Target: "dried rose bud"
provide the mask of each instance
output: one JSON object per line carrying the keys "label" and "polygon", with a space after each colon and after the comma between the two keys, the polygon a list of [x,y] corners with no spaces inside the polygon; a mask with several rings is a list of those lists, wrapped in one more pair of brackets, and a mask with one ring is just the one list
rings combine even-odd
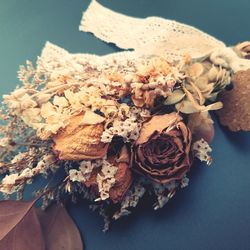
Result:
{"label": "dried rose bud", "polygon": [[189,170],[191,166],[190,152],[191,136],[191,132],[182,121],[182,118],[176,113],[170,113],[172,114],[158,115],[154,116],[151,120],[143,125],[140,136],[133,146],[132,151],[133,157],[132,168],[139,173],[158,183],[165,184],[175,180],[180,180]]}

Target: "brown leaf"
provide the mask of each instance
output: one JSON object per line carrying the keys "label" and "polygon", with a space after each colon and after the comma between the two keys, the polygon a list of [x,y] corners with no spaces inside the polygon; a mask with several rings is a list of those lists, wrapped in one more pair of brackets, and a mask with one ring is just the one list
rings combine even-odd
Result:
{"label": "brown leaf", "polygon": [[35,204],[35,200],[30,202],[14,201],[1,201],[0,206],[0,232],[1,238],[0,245],[0,249],[13,250],[44,250],[45,246],[40,224],[38,219],[34,208],[31,207]]}
{"label": "brown leaf", "polygon": [[36,200],[28,201],[30,202],[16,201],[9,200],[7,201],[0,201],[0,240],[2,240],[18,223],[22,220],[32,207],[34,204]]}
{"label": "brown leaf", "polygon": [[141,144],[147,141],[150,136],[151,136],[152,132],[157,131],[160,133],[161,133],[163,129],[172,125],[181,120],[181,117],[176,114],[178,113],[174,113],[174,112],[169,114],[163,115],[156,115],[152,117],[150,121],[145,123],[142,128],[141,131],[140,135],[136,142],[137,144]]}
{"label": "brown leaf", "polygon": [[114,185],[110,190],[109,193],[111,200],[115,203],[121,202],[124,196],[128,190],[131,185],[132,181],[132,173],[128,163],[122,162],[121,161],[118,165],[118,170],[115,176],[116,181]]}
{"label": "brown leaf", "polygon": [[62,249],[69,250],[67,249],[74,250],[83,250],[82,240],[79,232],[75,224],[71,218],[68,214],[65,208],[61,205],[53,205],[44,212],[38,209],[37,212],[41,225],[44,237],[46,244],[46,249],[49,250],[64,250]]}

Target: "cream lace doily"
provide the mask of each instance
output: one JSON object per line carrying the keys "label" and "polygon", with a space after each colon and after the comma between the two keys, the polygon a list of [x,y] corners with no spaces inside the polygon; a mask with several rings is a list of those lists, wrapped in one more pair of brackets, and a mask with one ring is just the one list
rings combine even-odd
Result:
{"label": "cream lace doily", "polygon": [[82,31],[93,33],[97,38],[109,43],[113,43],[118,47],[126,50],[131,49],[134,51],[127,51],[109,54],[105,56],[101,56],[86,54],[72,54],[57,46],[47,42],[41,56],[38,61],[38,67],[43,68],[43,70],[49,72],[66,70],[74,72],[76,77],[82,75],[83,70],[91,65],[91,67],[99,71],[106,67],[113,67],[114,64],[124,65],[125,69],[128,61],[135,63],[150,55],[160,55],[168,58],[168,60],[180,60],[184,55],[188,54],[194,59],[210,56],[210,60],[214,63],[233,70],[234,71],[250,68],[250,60],[241,59],[232,49],[228,47],[221,41],[191,26],[174,21],[157,17],[149,17],[144,19],[131,17],[110,10],[93,0],[83,15],[79,28]]}

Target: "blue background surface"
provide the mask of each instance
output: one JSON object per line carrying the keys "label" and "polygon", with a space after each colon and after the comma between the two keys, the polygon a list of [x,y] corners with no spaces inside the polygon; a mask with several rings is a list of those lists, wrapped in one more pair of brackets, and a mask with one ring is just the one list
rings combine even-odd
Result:
{"label": "blue background surface", "polygon": [[[132,216],[123,219],[113,224],[112,228],[107,234],[102,233],[102,219],[96,214],[88,210],[87,204],[71,205],[70,212],[81,230],[87,250],[152,250],[181,249],[199,250],[213,249],[218,250],[250,249],[250,133],[232,133],[216,123],[216,135],[213,144],[213,156],[215,160],[212,167],[194,166],[191,173],[191,179],[189,187],[182,191],[161,211],[155,212],[146,201],[141,204]],[[100,54],[104,54],[119,50],[113,46],[103,43],[91,35],[79,32],[78,28],[82,13],[88,5],[90,1],[78,0],[0,0],[0,94],[9,93],[17,84],[16,72],[20,64],[24,64],[27,58],[35,62],[46,41],[54,43],[72,52],[84,52]],[[208,1],[196,0],[134,0],[99,0],[103,4],[112,9],[132,16],[143,17],[155,15],[191,24],[207,32],[230,45],[240,41],[249,40],[250,20],[249,21],[250,5],[249,0],[239,0],[235,1],[223,0],[212,0]]]}

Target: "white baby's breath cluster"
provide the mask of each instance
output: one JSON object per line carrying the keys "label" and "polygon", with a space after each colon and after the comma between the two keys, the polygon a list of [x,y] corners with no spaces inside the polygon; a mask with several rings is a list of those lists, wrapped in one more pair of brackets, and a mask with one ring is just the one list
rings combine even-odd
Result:
{"label": "white baby's breath cluster", "polygon": [[115,175],[117,172],[118,168],[110,163],[106,160],[104,159],[100,159],[102,160],[86,161],[81,161],[80,163],[79,170],[75,169],[70,169],[69,172],[69,177],[70,181],[75,182],[86,182],[90,178],[92,173],[94,169],[99,169],[98,174],[95,176],[98,189],[100,196],[100,197],[96,199],[96,201],[103,200],[105,200],[109,198],[109,192],[112,187],[115,183]]}
{"label": "white baby's breath cluster", "polygon": [[212,148],[209,145],[204,139],[200,139],[194,143],[192,147],[194,152],[195,156],[196,157],[201,161],[203,161],[207,163],[207,165],[211,165],[212,161],[212,157],[208,154],[211,152],[212,152]]}
{"label": "white baby's breath cluster", "polygon": [[118,219],[123,216],[129,215],[131,213],[130,209],[137,206],[138,203],[140,199],[145,194],[146,190],[142,183],[138,182],[139,183],[135,183],[132,189],[130,190],[129,191],[124,198],[121,204],[120,210],[116,212],[113,216],[113,219],[117,220]]}
{"label": "white baby's breath cluster", "polygon": [[132,107],[131,109],[128,105],[124,104],[121,104],[118,110],[117,117],[112,123],[112,126],[106,128],[103,133],[101,139],[102,142],[107,143],[111,142],[114,136],[119,136],[123,138],[124,142],[131,142],[136,140],[139,136],[140,130],[143,122],[146,118],[150,117],[150,113],[147,109]]}
{"label": "white baby's breath cluster", "polygon": [[102,168],[100,172],[100,173],[97,174],[97,178],[96,178],[98,186],[98,189],[100,194],[100,198],[97,198],[97,200],[105,200],[109,198],[109,192],[112,187],[115,183],[115,175],[118,169],[117,167],[111,164],[107,161],[103,161]]}
{"label": "white baby's breath cluster", "polygon": [[92,161],[88,160],[85,160],[80,162],[79,170],[75,169],[70,169],[69,172],[69,176],[71,181],[74,182],[84,182],[88,180],[91,176],[92,173],[95,168],[98,168],[102,166],[103,164],[103,160],[96,160]]}
{"label": "white baby's breath cluster", "polygon": [[156,183],[153,184],[154,192],[155,196],[156,194],[157,201],[154,205],[154,210],[157,210],[163,207],[175,194],[177,188],[184,188],[188,186],[189,180],[185,175],[180,181],[172,181],[166,184],[162,184]]}
{"label": "white baby's breath cluster", "polygon": [[141,128],[141,124],[137,122],[135,117],[131,117],[123,121],[115,121],[112,127],[106,129],[103,133],[101,139],[102,142],[107,143],[111,142],[114,136],[121,136],[124,140],[125,142],[132,141],[136,140],[139,136],[140,128]]}
{"label": "white baby's breath cluster", "polygon": [[[47,171],[49,170],[51,171],[55,171],[59,166],[55,164],[55,159],[53,154],[46,154],[42,156],[40,160],[35,167],[32,168],[31,166],[25,168],[20,171],[21,172],[7,174],[3,179],[0,186],[0,191],[6,194],[11,194],[16,191],[17,191],[18,188],[26,183],[31,183],[33,177],[39,174],[47,175]],[[26,160],[27,160],[27,153],[25,152],[26,153],[21,153],[15,156],[11,162],[13,164],[20,164],[21,161]],[[12,172],[16,169],[12,168]]]}

